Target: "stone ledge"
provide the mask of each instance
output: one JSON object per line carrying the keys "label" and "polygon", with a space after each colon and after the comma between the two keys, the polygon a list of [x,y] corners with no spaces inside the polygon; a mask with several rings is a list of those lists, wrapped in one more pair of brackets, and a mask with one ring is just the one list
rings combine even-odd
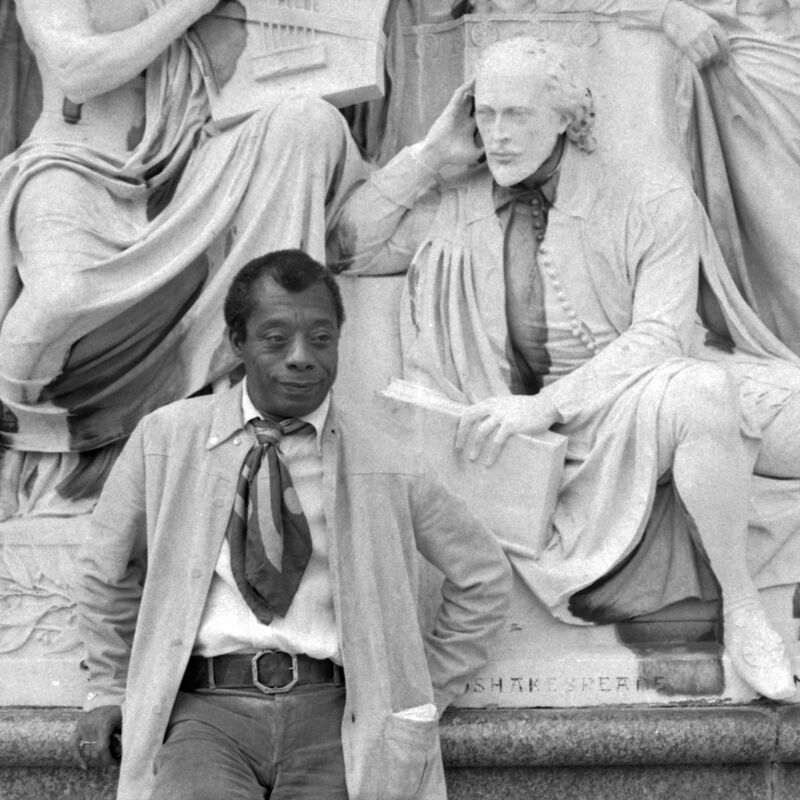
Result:
{"label": "stone ledge", "polygon": [[451,767],[483,767],[710,764],[721,763],[750,763],[779,760],[800,761],[800,713],[800,709],[779,709],[767,703],[744,706],[587,708],[583,709],[519,709],[449,710],[442,719],[441,734],[445,763]]}
{"label": "stone ledge", "polygon": [[[448,767],[508,767],[744,763],[763,762],[800,763],[800,708],[756,703],[746,706],[589,708],[579,709],[449,709],[441,722],[442,751]],[[0,708],[0,767],[72,767],[68,747],[77,709]]]}
{"label": "stone ledge", "polygon": [[[553,798],[682,798],[795,798],[800,784],[800,708],[764,703],[743,706],[641,707],[569,709],[450,709],[441,723],[442,745],[451,800]],[[0,708],[0,778],[3,800],[22,800],[47,796],[84,800],[110,800],[114,794],[115,772],[85,774],[72,765],[67,746],[77,711],[73,709]]]}

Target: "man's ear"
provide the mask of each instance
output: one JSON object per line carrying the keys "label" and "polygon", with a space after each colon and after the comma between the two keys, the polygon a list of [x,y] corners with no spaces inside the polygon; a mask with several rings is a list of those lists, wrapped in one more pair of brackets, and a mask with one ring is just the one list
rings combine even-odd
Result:
{"label": "man's ear", "polygon": [[228,340],[235,355],[239,358],[241,358],[241,347],[243,343],[243,339],[231,328],[227,326],[226,331]]}

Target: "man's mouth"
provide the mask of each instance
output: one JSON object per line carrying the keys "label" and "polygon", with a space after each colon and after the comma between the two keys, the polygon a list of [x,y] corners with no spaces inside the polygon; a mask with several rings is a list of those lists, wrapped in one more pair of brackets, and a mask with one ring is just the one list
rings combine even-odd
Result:
{"label": "man's mouth", "polygon": [[318,386],[319,381],[307,382],[296,382],[282,381],[281,384],[287,391],[295,391],[300,392],[307,391]]}

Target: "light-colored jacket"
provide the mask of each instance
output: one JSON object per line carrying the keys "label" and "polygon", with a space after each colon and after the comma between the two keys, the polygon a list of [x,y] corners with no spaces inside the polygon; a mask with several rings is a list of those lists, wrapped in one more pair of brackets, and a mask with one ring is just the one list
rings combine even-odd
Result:
{"label": "light-colored jacket", "polygon": [[[387,437],[382,425],[349,418],[332,405],[322,440],[325,514],[331,525],[330,570],[348,693],[342,729],[348,789],[351,800],[446,797],[436,721],[419,722],[398,717],[396,711],[433,702],[441,712],[465,687],[467,678],[487,660],[493,636],[501,628],[511,584],[508,562],[491,534],[456,500],[420,470],[420,460]],[[154,756],[163,740],[172,706],[194,642],[233,501],[239,467],[253,439],[242,424],[240,388],[222,394],[174,403],[146,417],[133,434],[109,478],[94,515],[91,532],[80,554],[79,611],[90,671],[90,690],[86,709],[109,704],[123,704],[123,756],[117,800],[145,800],[150,792]],[[445,574],[441,603],[433,630],[423,638],[417,619],[418,551]]]}

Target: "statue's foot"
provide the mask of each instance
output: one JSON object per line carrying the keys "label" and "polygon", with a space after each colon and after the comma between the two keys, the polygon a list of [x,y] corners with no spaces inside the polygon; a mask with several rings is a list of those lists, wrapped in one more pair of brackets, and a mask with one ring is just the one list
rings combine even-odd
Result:
{"label": "statue's foot", "polygon": [[793,671],[781,637],[770,627],[763,609],[754,601],[724,613],[725,635],[725,647],[733,667],[739,676],[758,693],[773,700],[785,700],[795,695],[795,685]]}

